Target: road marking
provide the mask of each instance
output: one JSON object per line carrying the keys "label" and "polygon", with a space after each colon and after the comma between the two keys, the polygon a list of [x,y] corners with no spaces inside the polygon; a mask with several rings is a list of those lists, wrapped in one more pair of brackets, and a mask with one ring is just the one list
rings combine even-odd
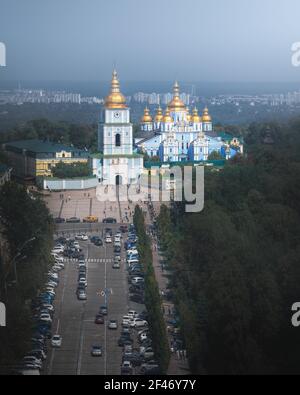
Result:
{"label": "road marking", "polygon": [[[56,334],[58,334],[60,327],[60,319],[62,312],[63,305],[65,296],[66,284],[67,284],[69,268],[69,265],[67,265],[67,269],[65,273],[64,284],[62,295],[62,298],[60,304],[60,309],[59,318],[58,318]],[[56,349],[53,349],[52,352],[50,364],[49,369],[49,375],[52,375],[53,366],[54,362],[55,354]]]}
{"label": "road marking", "polygon": [[[77,367],[77,375],[81,375],[82,357],[83,352],[84,336],[84,327],[85,319],[84,321],[86,305],[87,302],[84,302],[82,308],[81,322],[80,329],[80,340],[79,353]],[[87,247],[87,260],[89,256],[89,244]],[[86,278],[88,279],[88,266],[87,264]]]}
{"label": "road marking", "polygon": [[[107,324],[105,321],[104,338],[104,375],[107,375]],[[107,247],[106,244],[104,249],[105,257],[105,271],[104,280],[105,278],[104,289],[108,288],[107,287],[107,260],[106,262],[107,254]]]}
{"label": "road marking", "polygon": [[84,302],[82,309],[81,321],[80,330],[80,339],[79,354],[77,366],[77,373],[75,374],[80,375],[81,373],[82,355],[83,351],[84,333],[84,323],[85,307],[86,303]]}

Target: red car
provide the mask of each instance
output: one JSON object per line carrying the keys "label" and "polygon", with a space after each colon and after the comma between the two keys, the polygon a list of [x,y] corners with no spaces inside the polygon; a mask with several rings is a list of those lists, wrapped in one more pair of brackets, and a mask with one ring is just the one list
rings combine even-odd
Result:
{"label": "red car", "polygon": [[97,316],[96,314],[95,320],[95,324],[104,324],[104,316],[99,314]]}

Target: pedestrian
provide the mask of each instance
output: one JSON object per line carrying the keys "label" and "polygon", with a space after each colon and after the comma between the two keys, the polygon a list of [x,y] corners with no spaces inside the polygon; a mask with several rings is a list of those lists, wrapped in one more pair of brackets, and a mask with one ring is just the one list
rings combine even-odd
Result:
{"label": "pedestrian", "polygon": [[185,348],[183,351],[184,360],[188,359],[187,358],[187,352]]}
{"label": "pedestrian", "polygon": [[179,360],[180,358],[180,352],[178,349],[176,352],[177,359]]}
{"label": "pedestrian", "polygon": [[168,314],[170,317],[171,314],[171,310],[169,306],[168,308]]}
{"label": "pedestrian", "polygon": [[183,350],[180,350],[180,360],[183,360],[184,354],[183,355]]}

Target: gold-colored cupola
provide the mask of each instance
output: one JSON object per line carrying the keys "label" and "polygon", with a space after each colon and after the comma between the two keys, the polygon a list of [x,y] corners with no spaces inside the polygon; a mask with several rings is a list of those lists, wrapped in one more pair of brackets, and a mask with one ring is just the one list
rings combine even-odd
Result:
{"label": "gold-colored cupola", "polygon": [[122,109],[127,108],[126,104],[126,100],[125,96],[121,93],[120,88],[120,84],[118,78],[118,76],[116,70],[114,70],[112,75],[111,88],[110,94],[106,97],[105,102],[105,107],[108,109]]}
{"label": "gold-colored cupola", "polygon": [[162,108],[159,106],[157,110],[157,112],[155,118],[155,122],[162,122],[164,117],[163,114]]}
{"label": "gold-colored cupola", "polygon": [[209,111],[207,107],[205,107],[205,109],[203,111],[202,121],[205,122],[211,122],[212,120],[211,116],[209,115]]}
{"label": "gold-colored cupola", "polygon": [[144,110],[144,114],[142,118],[141,119],[141,123],[151,123],[153,122],[152,118],[150,114],[150,110],[146,107]]}
{"label": "gold-colored cupola", "polygon": [[199,123],[201,122],[201,118],[198,113],[198,109],[195,107],[193,111],[192,120],[193,123]]}
{"label": "gold-colored cupola", "polygon": [[186,107],[184,103],[180,98],[180,90],[178,82],[176,80],[173,90],[173,97],[172,101],[168,105],[170,112],[186,112]]}
{"label": "gold-colored cupola", "polygon": [[171,109],[167,108],[165,114],[165,116],[163,118],[163,122],[166,123],[170,123],[174,122],[174,121],[170,114],[170,110]]}

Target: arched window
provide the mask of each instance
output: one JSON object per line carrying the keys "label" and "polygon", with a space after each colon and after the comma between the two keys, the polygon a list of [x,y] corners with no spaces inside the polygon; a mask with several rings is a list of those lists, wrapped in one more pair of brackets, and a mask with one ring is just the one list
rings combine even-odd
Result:
{"label": "arched window", "polygon": [[121,136],[120,134],[116,134],[115,139],[115,145],[116,147],[120,147],[121,145]]}

